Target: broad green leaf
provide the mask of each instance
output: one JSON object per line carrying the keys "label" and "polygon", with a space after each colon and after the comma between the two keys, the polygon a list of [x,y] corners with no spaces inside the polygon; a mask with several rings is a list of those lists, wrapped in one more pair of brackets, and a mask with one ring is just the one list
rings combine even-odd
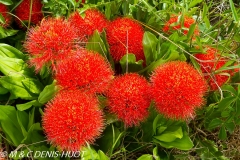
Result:
{"label": "broad green leaf", "polygon": [[[26,57],[22,52],[15,48],[7,44],[1,43],[0,44],[0,57],[16,58],[22,59],[26,59]],[[1,32],[1,27],[0,30]]]}
{"label": "broad green leaf", "polygon": [[5,5],[12,5],[14,3],[10,0],[0,0],[0,4],[1,3]]}
{"label": "broad green leaf", "polygon": [[107,51],[104,43],[100,36],[99,32],[96,30],[95,30],[92,36],[89,40],[86,46],[87,49],[98,52],[99,53],[104,57],[107,59],[108,58],[107,55]]}
{"label": "broad green leaf", "polygon": [[12,142],[14,146],[18,146],[21,142],[23,138],[24,138],[22,134],[20,125],[18,123],[16,111],[14,107],[12,106],[4,105],[6,106],[0,105],[0,119],[1,127],[3,131],[7,137],[6,138]]}
{"label": "broad green leaf", "polygon": [[38,100],[39,103],[44,104],[53,98],[59,89],[56,85],[56,81],[53,81],[53,83],[49,85],[47,85],[39,95]]}
{"label": "broad green leaf", "polygon": [[11,93],[15,96],[19,98],[30,100],[30,99],[34,99],[31,94],[27,91],[25,87],[22,83],[22,80],[26,79],[22,76],[18,76],[18,75],[16,76],[4,76],[0,78],[0,82],[4,88],[8,89],[10,93]]}
{"label": "broad green leaf", "polygon": [[160,141],[167,142],[172,142],[178,138],[181,139],[183,136],[182,128],[181,127],[177,127],[179,128],[175,131],[167,131],[167,130],[162,133],[164,134],[153,136],[154,138]]}
{"label": "broad green leaf", "polygon": [[222,124],[222,120],[218,119],[220,118],[216,118],[214,119],[209,123],[208,128],[210,130],[214,129]]}
{"label": "broad green leaf", "polygon": [[158,41],[158,40],[155,35],[150,32],[149,33],[148,31],[144,33],[143,40],[143,48],[146,61],[146,65],[148,66],[149,64],[157,59],[157,53],[156,49]]}
{"label": "broad green leaf", "polygon": [[103,153],[100,149],[98,152],[99,158],[101,160],[110,160],[104,153],[104,151]]}
{"label": "broad green leaf", "polygon": [[0,14],[0,24],[5,24],[5,19],[1,13]]}
{"label": "broad green leaf", "polygon": [[160,144],[162,146],[166,148],[174,148],[172,147],[182,150],[189,150],[194,146],[193,143],[187,133],[187,132],[184,131],[183,133],[183,137],[181,139],[177,139],[171,142],[167,142],[157,141],[159,140],[155,141]]}
{"label": "broad green leaf", "polygon": [[136,160],[153,160],[153,156],[149,154],[145,154],[143,155]]}
{"label": "broad green leaf", "polygon": [[224,91],[226,91],[231,93],[236,96],[237,96],[238,93],[237,92],[231,85],[224,85],[220,88]]}
{"label": "broad green leaf", "polygon": [[36,100],[35,100],[22,104],[17,104],[16,106],[19,111],[23,111],[28,109],[32,107],[33,106],[39,106],[39,107],[43,105],[41,104]]}
{"label": "broad green leaf", "polygon": [[230,6],[234,20],[236,23],[239,23],[239,19],[236,9],[232,0],[229,0]]}
{"label": "broad green leaf", "polygon": [[30,128],[27,133],[27,134],[24,139],[23,139],[21,143],[28,144],[30,144],[40,142],[45,140],[45,139],[44,135],[40,132],[38,131],[42,131],[42,129],[40,125],[40,123],[34,123]]}
{"label": "broad green leaf", "polygon": [[28,92],[35,94],[40,94],[44,87],[43,86],[40,82],[39,80],[31,78],[24,78],[26,79],[22,80],[22,83],[24,87],[25,87]]}
{"label": "broad green leaf", "polygon": [[167,126],[159,126],[157,129],[156,135],[159,135],[160,134],[167,129]]}
{"label": "broad green leaf", "polygon": [[155,159],[156,160],[160,160],[160,156],[158,154],[158,147],[155,147],[153,150],[153,156]]}
{"label": "broad green leaf", "polygon": [[236,100],[236,97],[229,97],[225,98],[221,101],[220,102],[218,105],[218,110],[221,111],[222,111],[226,108],[232,103]]}
{"label": "broad green leaf", "polygon": [[81,149],[81,159],[84,159],[89,160],[87,159],[91,160],[89,159],[93,160],[91,159],[97,159],[95,160],[99,159],[99,156],[97,152],[92,148],[88,147],[85,147]]}
{"label": "broad green leaf", "polygon": [[0,71],[5,75],[11,75],[13,73],[19,72],[25,69],[26,68],[26,64],[22,59],[10,58],[4,57],[0,57]]}
{"label": "broad green leaf", "polygon": [[24,137],[27,135],[27,128],[28,122],[29,118],[28,120],[28,114],[26,112],[22,111],[17,111],[17,119],[19,124],[21,128],[22,133]]}
{"label": "broad green leaf", "polygon": [[226,130],[225,127],[222,126],[220,129],[218,136],[220,140],[226,140],[227,136]]}
{"label": "broad green leaf", "polygon": [[232,122],[228,122],[230,123],[225,123],[224,125],[225,127],[229,132],[230,133],[232,134],[235,128],[235,124]]}
{"label": "broad green leaf", "polygon": [[9,92],[8,90],[2,87],[0,87],[0,95],[1,95],[5,94]]}
{"label": "broad green leaf", "polygon": [[[187,34],[187,38],[190,39],[191,39],[193,35],[196,28],[196,23],[191,25]],[[193,36],[193,38],[194,38],[194,37]]]}
{"label": "broad green leaf", "polygon": [[189,3],[189,8],[191,8],[202,2],[204,0],[192,0],[190,4]]}
{"label": "broad green leaf", "polygon": [[124,73],[127,72],[136,72],[141,70],[142,68],[143,70],[143,64],[142,66],[143,60],[140,60],[136,62],[136,58],[134,54],[127,54],[121,58],[120,62],[122,69],[122,70]]}

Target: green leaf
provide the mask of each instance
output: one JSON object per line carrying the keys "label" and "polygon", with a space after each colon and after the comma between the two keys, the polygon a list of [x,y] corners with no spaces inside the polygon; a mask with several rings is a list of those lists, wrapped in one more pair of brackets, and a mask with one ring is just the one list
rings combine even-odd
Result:
{"label": "green leaf", "polygon": [[87,49],[98,52],[99,53],[104,57],[106,57],[106,59],[108,58],[107,54],[109,53],[107,51],[104,43],[100,36],[99,32],[96,30],[95,30],[92,36],[89,40],[86,46]]}
{"label": "green leaf", "polygon": [[226,127],[222,127],[221,126],[220,131],[218,135],[219,139],[224,140],[226,140],[227,136],[227,134],[225,128]]}
{"label": "green leaf", "polygon": [[56,85],[56,81],[52,81],[54,82],[50,85],[47,85],[39,95],[38,100],[39,103],[44,104],[53,98],[58,91],[59,89]]}
{"label": "green leaf", "polygon": [[191,8],[202,2],[204,0],[192,0],[190,4],[189,3],[189,8]]}
{"label": "green leaf", "polygon": [[155,147],[153,150],[153,156],[155,159],[156,160],[160,160],[160,156],[158,154],[158,147]]}
{"label": "green leaf", "polygon": [[236,9],[232,0],[229,0],[230,6],[234,20],[235,20],[235,22],[239,23],[239,20],[238,15]]}
{"label": "green leaf", "polygon": [[186,131],[183,132],[183,137],[180,139],[177,138],[177,139],[171,142],[167,142],[157,141],[159,140],[155,141],[160,144],[162,146],[166,148],[174,148],[172,147],[182,150],[189,150],[194,146],[192,141],[191,140]]}
{"label": "green leaf", "polygon": [[157,46],[158,40],[155,35],[150,32],[149,33],[148,31],[144,33],[143,40],[143,48],[146,61],[146,65],[148,66],[149,64],[157,59],[157,55],[156,46]]}
{"label": "green leaf", "polygon": [[0,14],[0,24],[3,23],[1,24],[5,24],[5,19],[2,14],[1,12]]}
{"label": "green leaf", "polygon": [[23,86],[22,81],[22,80],[26,79],[22,76],[18,76],[19,75],[15,76],[4,76],[0,78],[0,82],[4,88],[8,89],[10,93],[19,98],[26,99],[28,100],[36,98],[37,97],[32,97],[32,96],[25,88],[25,86]]}
{"label": "green leaf", "polygon": [[35,100],[22,104],[17,104],[16,106],[19,111],[23,111],[28,109],[32,107],[33,106],[39,106],[39,107],[43,105],[41,104],[36,100]]}
{"label": "green leaf", "polygon": [[99,156],[97,152],[92,148],[88,147],[85,147],[81,149],[81,159],[92,160],[93,159],[97,159],[95,160],[99,159]]}
{"label": "green leaf", "polygon": [[0,95],[1,95],[5,94],[9,92],[8,90],[2,87],[0,87]]}
{"label": "green leaf", "polygon": [[2,130],[5,134],[7,139],[11,142],[12,142],[14,146],[18,146],[21,142],[23,138],[20,125],[18,123],[16,111],[14,107],[12,106],[4,105],[6,106],[0,105],[0,121]]}
{"label": "green leaf", "polygon": [[28,92],[35,94],[40,94],[43,89],[43,85],[39,82],[39,80],[31,78],[24,78],[26,79],[22,80],[22,83],[24,87],[25,87]]}
{"label": "green leaf", "polygon": [[[0,44],[0,57],[16,58],[22,59],[26,59],[26,57],[22,52],[15,48],[7,44],[1,43]],[[1,27],[0,30],[1,32]]]}
{"label": "green leaf", "polygon": [[13,73],[19,72],[25,69],[26,68],[26,64],[25,63],[22,59],[10,58],[4,57],[0,57],[0,71],[5,75],[9,75]]}
{"label": "green leaf", "polygon": [[232,134],[235,128],[235,124],[232,122],[228,122],[230,123],[225,123],[224,125],[227,130]]}
{"label": "green leaf", "polygon": [[163,132],[163,134],[155,136],[153,136],[154,138],[160,141],[167,142],[172,142],[178,138],[181,139],[183,136],[182,128],[181,127],[177,127],[178,129],[174,131],[167,131],[167,130]]}
{"label": "green leaf", "polygon": [[100,149],[98,152],[99,158],[101,160],[110,160],[104,153],[104,151],[103,153]]}
{"label": "green leaf", "polygon": [[225,98],[221,101],[220,102],[218,105],[218,110],[221,111],[222,111],[229,106],[230,106],[230,104],[234,102],[235,100],[236,102],[236,97],[228,97],[226,98]]}
{"label": "green leaf", "polygon": [[136,58],[134,54],[127,54],[121,58],[120,62],[122,69],[122,70],[124,73],[127,72],[136,72],[142,69],[143,69],[143,64],[142,66],[143,60],[140,60],[136,62]]}
{"label": "green leaf", "polygon": [[187,38],[190,39],[191,39],[194,33],[196,27],[196,23],[191,25],[187,34]]}
{"label": "green leaf", "polygon": [[40,142],[45,140],[45,139],[44,135],[40,134],[42,133],[38,131],[42,131],[42,129],[40,125],[40,123],[34,123],[30,128],[27,133],[27,136],[23,139],[21,143],[28,144],[30,144]]}
{"label": "green leaf", "polygon": [[208,128],[210,130],[214,129],[222,124],[222,120],[218,119],[220,118],[216,118],[214,119],[209,123]]}
{"label": "green leaf", "polygon": [[14,3],[10,0],[0,0],[0,4],[1,3],[5,5],[12,5]]}
{"label": "green leaf", "polygon": [[26,112],[22,111],[17,111],[17,119],[19,124],[21,128],[22,133],[24,137],[27,135],[27,131],[28,119],[28,114]]}
{"label": "green leaf", "polygon": [[136,160],[153,160],[153,156],[149,154],[145,154],[143,155]]}
{"label": "green leaf", "polygon": [[234,89],[235,88],[230,85],[224,85],[220,88],[224,91],[226,91],[231,93],[236,96],[237,96],[238,92],[237,94],[237,91]]}

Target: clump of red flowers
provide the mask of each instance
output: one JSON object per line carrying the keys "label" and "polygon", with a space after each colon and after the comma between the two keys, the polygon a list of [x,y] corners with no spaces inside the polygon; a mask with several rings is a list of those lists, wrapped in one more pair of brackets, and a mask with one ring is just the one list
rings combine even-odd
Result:
{"label": "clump of red flowers", "polygon": [[56,67],[56,71],[55,78],[57,80],[58,84],[64,88],[78,88],[82,90],[82,91],[86,91],[92,93],[102,93],[106,90],[109,85],[109,83],[113,78],[113,72],[110,65],[105,59],[103,56],[97,53],[90,51],[82,49],[81,50],[77,50],[75,54],[68,58],[66,58],[58,63],[57,63]]}
{"label": "clump of red flowers", "polygon": [[108,90],[107,95],[109,108],[112,113],[116,114],[118,118],[124,122],[127,127],[130,127],[135,125],[139,125],[142,121],[146,119],[148,115],[148,108],[150,104],[151,100],[149,96],[149,91],[150,87],[146,79],[143,77],[135,73],[129,73],[115,78],[111,84],[111,85]]}
{"label": "clump of red flowers", "polygon": [[69,22],[78,29],[78,33],[80,37],[87,37],[93,35],[93,32],[96,30],[101,33],[102,32],[104,28],[106,28],[108,24],[108,20],[106,19],[105,15],[98,10],[96,9],[89,9],[85,11],[85,15],[84,19],[79,13],[80,12],[74,12],[69,18]]}
{"label": "clump of red flowers", "polygon": [[[42,8],[43,4],[42,6],[41,0],[32,0],[32,8],[31,5],[31,0],[23,0],[17,7],[15,10],[15,15],[19,18],[16,18],[16,21],[19,27],[22,28],[23,28],[22,22],[28,22],[30,17],[30,20],[31,24],[37,24],[41,21],[43,17]],[[30,16],[31,14],[31,18]]]}
{"label": "clump of red flowers", "polygon": [[4,27],[5,28],[9,26],[11,22],[11,15],[6,12],[9,12],[8,7],[5,5],[1,3],[0,4],[0,13],[3,17],[5,19],[5,23],[1,23],[0,21],[0,26]]}
{"label": "clump of red flowers", "polygon": [[78,38],[75,27],[71,26],[67,21],[61,18],[49,18],[47,19],[43,19],[40,25],[36,27],[30,29],[27,33],[26,40],[24,46],[27,52],[29,53],[30,57],[30,65],[35,66],[36,71],[39,71],[44,64],[49,63],[54,66],[55,61],[61,60],[64,59],[71,50],[76,47],[75,42]]}
{"label": "clump of red flowers", "polygon": [[172,119],[183,120],[194,117],[194,109],[200,107],[204,102],[203,96],[207,91],[207,85],[205,80],[201,74],[192,66],[186,62],[176,61],[171,61],[173,62],[168,62],[156,68],[154,72],[151,77],[151,91],[152,97],[155,102],[157,110],[166,117]]}
{"label": "clump of red flowers", "polygon": [[195,54],[195,55],[203,73],[205,74],[205,79],[208,80],[209,85],[211,89],[212,90],[216,90],[228,81],[230,75],[232,75],[233,71],[230,70],[222,71],[218,73],[213,73],[222,67],[224,66],[227,61],[225,58],[220,57],[219,51],[217,49],[209,47],[207,47],[206,53],[201,53]]}
{"label": "clump of red flowers", "polygon": [[48,141],[55,146],[56,146],[62,150],[73,151],[79,151],[84,145],[85,147],[87,143],[92,144],[97,137],[101,134],[104,124],[103,115],[99,108],[97,100],[93,97],[88,96],[79,90],[64,90],[66,91],[61,91],[56,95],[54,99],[47,103],[46,108],[44,112],[43,119],[43,128],[46,134]]}
{"label": "clump of red flowers", "polygon": [[107,40],[109,44],[110,49],[110,53],[115,61],[119,61],[125,54],[130,53],[134,54],[135,55],[137,60],[144,60],[145,58],[143,50],[142,40],[143,40],[144,31],[141,25],[131,18],[124,17],[122,18],[118,18],[112,21],[108,26],[106,30],[107,36]]}
{"label": "clump of red flowers", "polygon": [[[183,19],[183,26],[182,26],[180,21],[179,20],[179,15],[174,15],[170,17],[170,18],[165,24],[162,30],[166,33],[170,32],[172,30],[178,30],[182,29],[184,34],[188,34],[188,29],[189,31],[190,26],[196,23],[194,19],[192,17],[184,16]],[[199,35],[199,30],[197,26],[197,24],[194,31],[194,36]]]}

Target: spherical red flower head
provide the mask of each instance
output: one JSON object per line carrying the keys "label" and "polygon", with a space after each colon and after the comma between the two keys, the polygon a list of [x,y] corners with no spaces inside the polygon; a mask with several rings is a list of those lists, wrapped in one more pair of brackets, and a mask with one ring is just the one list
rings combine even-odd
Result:
{"label": "spherical red flower head", "polygon": [[6,12],[9,12],[8,7],[5,5],[1,3],[0,4],[0,13],[3,17],[5,19],[5,23],[1,23],[0,21],[0,26],[4,27],[5,28],[9,26],[11,22],[11,15]]}
{"label": "spherical red flower head", "polygon": [[77,39],[78,38],[75,27],[71,26],[70,23],[66,22],[64,19],[58,18],[59,19],[47,18],[49,19],[44,19],[39,26],[30,29],[27,33],[26,40],[24,46],[27,52],[29,53],[30,57],[30,64],[34,66],[35,66],[36,71],[39,71],[44,64],[49,63],[54,64],[54,62],[65,58],[70,51],[71,50],[76,46],[74,43]]}
{"label": "spherical red flower head", "polygon": [[[182,29],[181,22],[179,22],[179,16],[177,15],[173,15],[175,16],[171,16],[171,17],[166,23],[163,28],[163,30],[165,33],[169,33],[172,30],[177,30]],[[191,17],[184,16],[183,21],[183,27],[187,29],[183,30],[183,32],[185,35],[188,34],[188,30],[185,30],[188,29],[189,29],[191,25],[193,25],[195,22],[195,20]],[[194,31],[194,35],[199,35],[199,30],[197,26],[196,27]],[[174,24],[175,22],[176,24],[176,25]]]}
{"label": "spherical red flower head", "polygon": [[98,103],[96,99],[88,96],[79,90],[70,90],[66,91],[62,91],[56,95],[54,99],[47,104],[44,112],[43,119],[43,128],[46,134],[48,141],[55,146],[60,148],[61,150],[76,151],[80,150],[84,146],[86,146],[86,143],[92,144],[97,137],[101,134],[103,128],[104,122],[102,117],[102,113],[98,107]]}
{"label": "spherical red flower head", "polygon": [[108,26],[106,30],[107,36],[107,40],[109,44],[110,48],[110,53],[115,61],[119,61],[124,55],[128,53],[131,53],[135,54],[137,60],[143,60],[145,59],[143,49],[142,41],[143,39],[144,31],[140,24],[139,24],[134,20],[130,18],[118,18],[111,22]]}
{"label": "spherical red flower head", "polygon": [[229,77],[227,74],[224,75],[223,73],[227,73],[231,76],[232,72],[231,70],[223,71],[217,74],[213,73],[217,70],[224,66],[227,61],[226,59],[220,57],[219,51],[217,49],[209,47],[207,47],[206,53],[201,53],[195,54],[195,55],[203,73],[205,74],[205,79],[209,81],[209,85],[211,89],[212,90],[216,90],[228,81]]}
{"label": "spherical red flower head", "polygon": [[108,103],[111,112],[117,115],[117,117],[123,121],[127,127],[132,127],[130,126],[138,125],[147,118],[148,114],[148,108],[150,105],[151,100],[149,96],[149,90],[150,88],[148,83],[146,79],[143,77],[137,74],[133,73],[129,73],[122,76],[116,77],[111,84],[107,93]]}
{"label": "spherical red flower head", "polygon": [[15,15],[19,18],[16,18],[16,21],[19,27],[22,28],[23,26],[21,22],[22,21],[29,21],[29,17],[31,13],[31,24],[37,24],[41,21],[43,17],[42,8],[43,4],[42,6],[41,0],[32,0],[32,9],[31,6],[31,0],[23,0],[17,7],[15,10]]}
{"label": "spherical red flower head", "polygon": [[58,84],[64,88],[76,88],[76,87],[82,90],[82,91],[86,91],[90,93],[101,93],[105,92],[105,91],[109,85],[109,83],[113,78],[113,72],[110,65],[109,64],[100,54],[85,50],[77,50],[76,53],[77,56],[73,56],[64,60],[63,60],[57,64],[55,78],[57,80]]}
{"label": "spherical red flower head", "polygon": [[207,90],[207,85],[205,80],[201,74],[189,64],[185,62],[177,61],[171,61],[173,62],[168,62],[156,68],[151,78],[152,87],[151,90],[152,97],[155,102],[157,110],[166,117],[172,119],[181,120],[185,120],[194,116],[194,109],[201,106],[204,101],[203,97]]}
{"label": "spherical red flower head", "polygon": [[[99,10],[95,9],[89,9],[85,11],[85,15],[84,19],[79,13],[80,12],[74,12],[69,18],[69,22],[77,28],[78,30],[79,37],[83,37],[87,37],[93,35],[94,31],[96,30],[101,33],[102,32],[104,28],[106,28],[108,24],[108,20],[106,19],[105,15],[100,12]],[[85,38],[85,42],[86,41],[88,40]]]}

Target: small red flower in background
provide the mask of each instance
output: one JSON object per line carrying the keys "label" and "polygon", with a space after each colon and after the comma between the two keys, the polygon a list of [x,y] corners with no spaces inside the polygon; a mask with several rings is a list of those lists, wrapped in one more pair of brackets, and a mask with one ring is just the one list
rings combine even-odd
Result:
{"label": "small red flower in background", "polygon": [[[205,74],[205,79],[208,80],[211,90],[216,90],[228,81],[229,77],[228,75],[232,75],[234,71],[230,70],[222,71],[222,72],[215,74],[214,72],[224,66],[227,61],[227,60],[221,57],[220,56],[219,52],[217,49],[209,47],[207,47],[206,54],[202,53],[195,54],[195,55],[203,73]],[[225,76],[224,74],[225,72]]]}
{"label": "small red flower in background", "polygon": [[29,16],[31,11],[31,24],[37,24],[41,21],[43,17],[42,8],[43,4],[42,6],[41,0],[32,0],[32,10],[30,10],[31,0],[23,0],[17,7],[15,10],[15,15],[19,18],[16,18],[16,21],[19,27],[22,28],[23,28],[21,21],[29,21]]}
{"label": "small red flower in background", "polygon": [[[163,31],[166,33],[170,32],[172,30],[178,30],[182,28],[181,24],[182,23],[177,20],[179,20],[179,16],[177,15],[173,15],[175,16],[171,16],[171,17],[166,23],[163,28]],[[192,24],[196,23],[194,19],[190,17],[184,16],[183,21],[183,27],[189,29],[191,25],[194,25]],[[196,25],[195,31],[194,29],[194,34],[195,36],[200,34],[199,31],[198,27]],[[188,34],[188,30],[183,30],[183,32],[185,35]],[[173,24],[176,23],[176,25]],[[174,26],[171,26],[172,25]]]}
{"label": "small red flower in background", "polygon": [[108,20],[106,19],[105,15],[98,10],[96,9],[89,9],[85,11],[85,16],[83,19],[81,16],[79,13],[80,12],[74,12],[69,18],[69,22],[73,25],[78,29],[78,33],[80,37],[87,37],[93,35],[93,32],[96,30],[101,33],[102,32],[104,28],[106,28],[108,24]]}
{"label": "small red flower in background", "polygon": [[57,80],[58,84],[64,88],[78,88],[84,91],[92,93],[103,93],[108,88],[109,84],[109,83],[113,78],[113,74],[114,74],[109,63],[106,61],[104,57],[97,53],[90,51],[85,50],[81,49],[83,50],[77,50],[75,54],[75,57],[74,55],[59,62],[56,66],[56,70],[55,79]]}
{"label": "small red flower in background", "polygon": [[80,151],[81,147],[86,146],[87,143],[92,144],[95,139],[99,137],[102,131],[104,125],[104,121],[102,116],[102,112],[98,108],[99,106],[97,100],[93,97],[88,96],[79,90],[64,90],[66,91],[61,91],[56,95],[54,99],[47,103],[46,108],[44,112],[43,119],[43,128],[47,136],[48,141],[55,146],[60,148],[61,150],[76,151]]}
{"label": "small red flower in background", "polygon": [[75,27],[71,26],[68,22],[61,18],[53,19],[54,18],[49,18],[47,19],[43,19],[40,25],[34,28],[31,28],[27,33],[26,40],[24,46],[27,52],[29,53],[30,57],[30,64],[31,66],[35,66],[36,71],[39,71],[44,64],[49,63],[50,63],[54,65],[55,61],[59,60],[64,59],[71,50],[76,46],[75,42],[78,38]]}
{"label": "small red flower in background", "polygon": [[11,22],[11,15],[6,12],[9,12],[8,7],[5,5],[1,3],[0,4],[0,14],[2,14],[3,18],[4,16],[5,22],[4,24],[0,22],[0,26],[4,27],[5,28],[9,26]]}
{"label": "small red flower in background", "polygon": [[125,18],[118,18],[111,22],[108,26],[106,30],[107,36],[107,40],[109,44],[110,49],[110,53],[115,61],[119,61],[124,55],[128,53],[132,53],[135,54],[137,60],[144,60],[145,58],[143,50],[142,40],[143,40],[144,31],[140,24],[139,24],[134,20],[133,19],[124,17]]}
{"label": "small red flower in background", "polygon": [[151,90],[152,97],[155,102],[157,110],[166,117],[172,119],[183,120],[194,117],[194,109],[200,107],[204,102],[203,96],[207,91],[207,85],[205,80],[201,74],[193,67],[189,64],[185,62],[177,61],[168,62],[156,68],[151,78],[152,87]]}
{"label": "small red flower in background", "polygon": [[132,127],[130,126],[138,125],[147,118],[148,114],[148,108],[150,105],[151,100],[149,96],[149,90],[150,88],[148,83],[146,79],[143,77],[135,73],[130,73],[122,76],[116,77],[111,84],[107,93],[108,103],[111,112],[117,115],[117,117],[123,121],[127,127]]}

